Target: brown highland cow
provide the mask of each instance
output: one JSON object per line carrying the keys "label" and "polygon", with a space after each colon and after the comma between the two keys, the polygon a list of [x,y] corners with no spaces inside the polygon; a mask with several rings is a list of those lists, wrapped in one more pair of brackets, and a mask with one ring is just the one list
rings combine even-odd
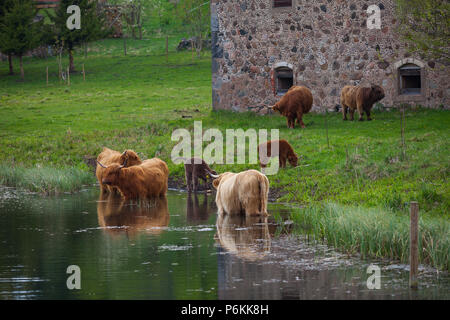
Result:
{"label": "brown highland cow", "polygon": [[289,89],[289,91],[281,98],[282,99],[273,106],[272,105],[272,110],[277,111],[282,115],[287,118],[287,124],[288,128],[295,128],[295,121],[297,118],[297,123],[301,125],[302,128],[305,128],[305,126],[302,119],[303,115],[307,113],[311,110],[313,102],[313,97],[311,91],[307,88],[303,86],[294,86]]}
{"label": "brown highland cow", "polygon": [[[258,147],[258,150],[260,165],[263,169],[266,167],[272,157],[277,157],[278,155],[279,161],[279,168],[286,168],[286,160],[295,168],[298,164],[298,158],[294,151],[292,147],[287,141],[283,139],[284,140],[275,140],[269,141],[265,143],[261,143]],[[273,144],[275,149],[274,151],[279,153],[272,154],[272,146]],[[276,147],[278,143],[278,148]]]}
{"label": "brown highland cow", "polygon": [[354,117],[355,110],[357,109],[359,113],[359,121],[363,121],[364,112],[366,113],[368,121],[372,120],[370,116],[371,109],[373,104],[383,99],[385,95],[383,88],[377,85],[372,85],[371,87],[353,86],[346,86],[342,89],[340,101],[342,106],[343,120],[347,120],[347,112],[350,108],[350,120],[353,121]]}
{"label": "brown highland cow", "polygon": [[195,192],[198,188],[198,180],[201,179],[203,180],[204,184],[206,184],[208,180],[208,176],[211,177],[211,174],[217,175],[217,172],[211,169],[207,163],[202,159],[197,158],[185,159],[183,158],[184,162],[186,182],[187,186],[189,192],[193,190]]}
{"label": "brown highland cow", "polygon": [[123,165],[113,164],[107,167],[99,162],[99,165],[106,169],[104,173],[102,183],[108,185],[117,187],[125,200],[135,199],[139,198],[142,199],[165,196],[168,189],[168,175],[169,171],[166,163],[160,159],[155,158],[143,161],[142,164],[130,167],[126,167],[126,161]]}
{"label": "brown highland cow", "polygon": [[106,166],[113,164],[123,164],[126,162],[128,166],[132,166],[141,164],[142,162],[138,155],[132,150],[125,150],[123,153],[104,147],[102,152],[98,155],[97,159],[96,176],[98,180],[100,187],[101,192],[108,192],[117,191],[115,187],[107,186],[103,185],[102,180],[104,176],[105,169],[98,164],[99,162]]}

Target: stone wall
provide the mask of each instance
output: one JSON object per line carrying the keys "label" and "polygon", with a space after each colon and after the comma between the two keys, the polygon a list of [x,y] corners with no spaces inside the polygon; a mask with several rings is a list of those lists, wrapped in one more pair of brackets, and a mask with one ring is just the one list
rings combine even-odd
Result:
{"label": "stone wall", "polygon": [[[419,56],[410,56],[395,30],[397,22],[393,0],[295,0],[292,8],[273,9],[271,0],[211,0],[213,96],[213,109],[252,110],[262,113],[268,112],[263,106],[271,105],[281,97],[274,94],[274,70],[277,65],[292,65],[295,85],[305,85],[311,89],[314,97],[313,110],[318,111],[334,108],[339,102],[340,91],[343,86],[375,83],[383,86],[387,94],[382,103],[386,106],[393,106],[403,102],[431,107],[449,107],[450,88],[448,83],[449,67],[433,61],[425,61]],[[423,82],[422,95],[404,96],[399,94],[398,83],[398,67],[405,63],[414,63],[422,67]],[[381,8],[381,29],[367,29],[367,7],[374,4]]]}

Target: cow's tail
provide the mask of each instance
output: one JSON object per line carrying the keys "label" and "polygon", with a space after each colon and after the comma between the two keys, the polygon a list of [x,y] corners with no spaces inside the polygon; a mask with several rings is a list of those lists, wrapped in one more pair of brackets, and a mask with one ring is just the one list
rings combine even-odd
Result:
{"label": "cow's tail", "polygon": [[269,183],[267,178],[265,175],[261,175],[259,179],[260,189],[260,200],[261,198],[260,206],[261,204],[260,212],[265,215],[268,215],[267,210],[267,204],[269,188]]}

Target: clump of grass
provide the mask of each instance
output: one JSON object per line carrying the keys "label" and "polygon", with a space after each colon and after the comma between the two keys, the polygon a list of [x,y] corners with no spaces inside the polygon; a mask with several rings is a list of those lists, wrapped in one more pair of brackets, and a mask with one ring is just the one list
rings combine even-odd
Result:
{"label": "clump of grass", "polygon": [[[409,260],[409,216],[397,214],[389,210],[377,209],[370,209],[359,207],[347,207],[332,203],[327,203],[321,206],[300,209],[292,214],[291,219],[295,222],[297,227],[296,232],[301,233],[305,232],[312,236],[314,240],[326,243],[349,254],[359,253],[364,257],[397,259],[406,264]],[[419,223],[419,240],[420,262],[444,270],[450,270],[449,258],[450,248],[450,224],[447,218],[441,218],[422,216]]]}
{"label": "clump of grass", "polygon": [[55,194],[65,192],[72,192],[80,190],[83,185],[91,184],[95,182],[95,179],[92,173],[86,171],[78,168],[64,168],[38,167],[30,168],[0,165],[0,185],[4,185],[41,193],[48,194]]}

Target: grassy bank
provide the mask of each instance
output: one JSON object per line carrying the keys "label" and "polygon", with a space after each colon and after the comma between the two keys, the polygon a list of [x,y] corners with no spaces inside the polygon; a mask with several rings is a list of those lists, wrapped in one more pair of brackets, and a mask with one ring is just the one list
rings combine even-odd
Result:
{"label": "grassy bank", "polygon": [[[450,112],[443,110],[431,110],[411,108],[406,111],[405,150],[406,158],[402,157],[400,130],[401,114],[397,111],[375,110],[373,122],[342,122],[340,114],[332,113],[327,116],[329,143],[328,147],[325,125],[325,115],[309,114],[304,118],[308,128],[292,130],[286,128],[284,119],[275,115],[262,117],[250,113],[238,115],[232,112],[212,112],[211,107],[211,66],[209,54],[204,53],[202,58],[192,58],[191,52],[175,52],[177,38],[172,36],[168,63],[163,53],[165,40],[161,38],[130,41],[127,57],[121,53],[122,41],[109,39],[91,44],[87,59],[79,51],[74,58],[78,71],[84,63],[87,74],[86,82],[80,73],[71,75],[71,87],[59,83],[57,76],[58,67],[55,58],[25,60],[26,82],[17,82],[19,76],[7,76],[8,62],[0,63],[0,162],[6,167],[40,167],[63,168],[72,167],[88,170],[83,164],[85,157],[96,157],[104,145],[119,150],[134,149],[144,158],[158,156],[167,161],[173,178],[183,177],[183,166],[173,164],[170,160],[171,151],[176,142],[171,140],[171,133],[177,128],[186,128],[192,131],[194,121],[202,120],[203,129],[218,128],[225,134],[225,129],[280,129],[280,138],[288,139],[300,157],[300,167],[284,169],[270,178],[271,188],[280,190],[281,200],[305,205],[318,204],[325,200],[348,205],[362,205],[368,207],[383,207],[396,211],[405,211],[407,203],[412,200],[419,201],[422,210],[431,214],[448,215],[450,202],[449,173],[450,158],[449,143]],[[236,171],[258,167],[256,165],[215,165],[217,171]],[[45,78],[46,65],[50,71],[50,83],[46,87]]]}
{"label": "grassy bank", "polygon": [[[225,129],[280,129],[280,138],[289,140],[300,157],[300,167],[282,169],[277,175],[269,177],[271,188],[280,195],[278,200],[315,208],[308,211],[299,211],[296,219],[303,219],[312,225],[317,237],[345,250],[365,252],[371,255],[404,258],[407,247],[404,231],[408,213],[408,203],[413,200],[420,204],[423,227],[429,236],[421,240],[427,250],[439,243],[435,253],[423,253],[423,262],[448,268],[448,239],[450,196],[449,178],[450,168],[450,111],[413,108],[406,109],[405,147],[403,155],[400,131],[401,113],[396,110],[375,109],[373,122],[342,122],[340,114],[332,113],[327,115],[309,114],[305,116],[306,129],[287,130],[284,118],[276,115],[260,116],[251,113],[215,112],[211,111],[211,61],[208,53],[193,59],[190,52],[175,52],[177,37],[170,38],[170,52],[168,62],[164,54],[165,38],[128,41],[128,56],[123,56],[121,40],[104,40],[91,45],[86,59],[80,51],[75,56],[75,64],[78,70],[85,64],[86,82],[80,73],[71,75],[71,87],[58,81],[56,59],[25,59],[25,82],[18,81],[19,76],[7,76],[8,68],[7,61],[0,65],[0,183],[46,193],[74,191],[95,179],[84,162],[85,158],[94,157],[106,146],[117,150],[134,149],[143,158],[160,157],[168,163],[172,179],[183,179],[184,167],[170,162],[171,150],[177,142],[171,140],[172,132],[179,127],[193,131],[194,121],[202,121],[203,130],[218,128],[225,135]],[[257,165],[212,165],[217,172],[257,169]],[[45,81],[45,69],[48,65],[50,73],[49,86]],[[340,206],[321,206],[330,201]],[[378,209],[350,209],[346,206]],[[325,123],[328,123],[328,146]]]}
{"label": "grassy bank", "polygon": [[77,168],[61,168],[37,167],[31,168],[17,167],[13,167],[0,164],[0,185],[4,185],[14,187],[25,190],[47,194],[55,194],[65,192],[71,192],[75,190],[79,190],[82,186],[95,183],[95,179],[91,173]]}
{"label": "grassy bank", "polygon": [[[297,210],[290,217],[295,223],[297,233],[309,235],[308,239],[328,244],[348,254],[360,253],[365,258],[388,258],[392,260],[398,260],[404,263],[409,263],[409,234],[409,217],[389,210],[344,206],[327,202],[321,205]],[[450,225],[447,218],[425,216],[420,217],[419,226],[419,257],[420,263],[427,264],[443,270],[450,271]]]}

